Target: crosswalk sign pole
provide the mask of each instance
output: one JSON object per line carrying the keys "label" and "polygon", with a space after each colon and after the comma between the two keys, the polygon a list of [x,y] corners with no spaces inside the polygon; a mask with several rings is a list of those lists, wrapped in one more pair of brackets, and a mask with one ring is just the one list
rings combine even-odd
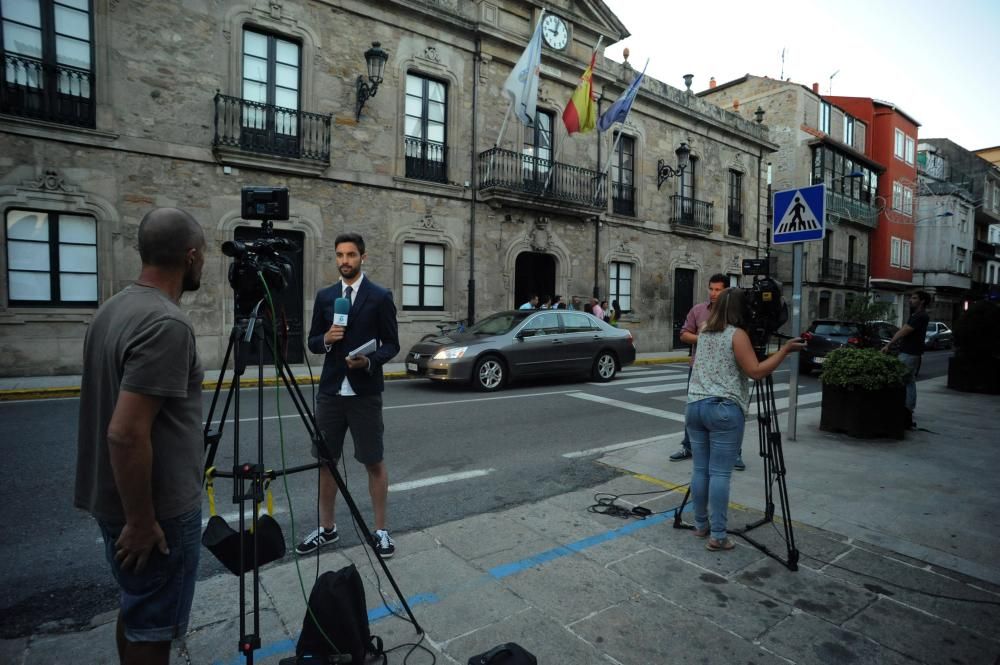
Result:
{"label": "crosswalk sign pole", "polygon": [[[793,282],[791,324],[791,334],[796,337],[801,330],[803,265],[803,242],[823,240],[825,230],[826,186],[821,183],[816,185],[788,189],[774,193],[772,239],[773,245],[791,244],[793,252]],[[799,365],[796,359],[790,369],[789,403],[786,433],[791,440],[796,440],[797,401],[799,370]]]}
{"label": "crosswalk sign pole", "polygon": [[[803,242],[795,242],[793,246],[793,284],[791,318],[791,336],[797,336],[801,329],[801,316],[803,252]],[[799,373],[799,363],[796,355],[794,360],[791,364],[789,384],[788,406],[786,434],[790,440],[796,441],[797,409],[797,400]]]}

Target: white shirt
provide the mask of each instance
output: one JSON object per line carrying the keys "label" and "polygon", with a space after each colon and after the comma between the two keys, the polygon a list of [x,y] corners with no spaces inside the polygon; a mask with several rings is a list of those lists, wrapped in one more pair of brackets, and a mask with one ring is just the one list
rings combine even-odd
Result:
{"label": "white shirt", "polygon": [[[352,284],[348,285],[341,279],[342,294],[345,293],[349,285],[352,289],[349,299],[352,307],[357,297],[358,291],[364,278],[364,273],[360,273],[358,278]],[[339,391],[341,396],[355,396],[356,394],[345,373],[345,376]],[[326,346],[328,353],[331,347]]]}

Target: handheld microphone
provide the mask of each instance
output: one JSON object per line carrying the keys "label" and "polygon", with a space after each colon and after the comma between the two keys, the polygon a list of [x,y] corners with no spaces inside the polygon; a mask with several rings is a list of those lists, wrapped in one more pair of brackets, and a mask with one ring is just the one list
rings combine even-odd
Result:
{"label": "handheld microphone", "polygon": [[334,306],[333,324],[346,327],[348,323],[348,313],[352,304],[349,299],[344,297],[340,297],[335,299]]}

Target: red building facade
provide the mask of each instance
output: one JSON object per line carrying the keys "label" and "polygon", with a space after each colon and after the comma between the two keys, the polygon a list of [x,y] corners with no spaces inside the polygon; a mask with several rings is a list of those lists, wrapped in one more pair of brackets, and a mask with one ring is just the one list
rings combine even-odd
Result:
{"label": "red building facade", "polygon": [[870,274],[870,286],[877,301],[895,303],[897,319],[906,308],[903,293],[912,287],[915,225],[917,209],[917,177],[916,156],[919,122],[892,103],[864,97],[824,96],[826,100],[842,108],[853,117],[865,122],[868,128],[865,144],[865,155],[887,167],[885,173],[880,176],[877,191],[880,211],[877,228],[871,237],[869,270]]}

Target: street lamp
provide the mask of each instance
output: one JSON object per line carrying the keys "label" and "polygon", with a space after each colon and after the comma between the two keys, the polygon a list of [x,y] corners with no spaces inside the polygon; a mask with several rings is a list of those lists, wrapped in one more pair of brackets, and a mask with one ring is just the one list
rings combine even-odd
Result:
{"label": "street lamp", "polygon": [[367,83],[363,76],[359,75],[356,81],[356,120],[360,120],[360,114],[368,98],[375,96],[379,85],[383,80],[384,70],[388,57],[388,53],[380,47],[380,42],[372,42],[372,48],[368,49],[364,55],[366,62],[368,77]]}
{"label": "street lamp", "polygon": [[[928,221],[932,221],[936,219],[941,218],[953,217],[954,213],[950,211],[947,211],[942,213],[928,217],[923,218],[916,220],[912,223],[916,226],[923,222]],[[899,223],[906,223],[904,222],[896,222]]]}
{"label": "street lamp", "polygon": [[689,159],[691,151],[686,142],[682,142],[675,152],[677,159],[677,169],[665,163],[662,159],[658,160],[657,167],[657,186],[658,190],[668,178],[682,176],[689,163]]}

